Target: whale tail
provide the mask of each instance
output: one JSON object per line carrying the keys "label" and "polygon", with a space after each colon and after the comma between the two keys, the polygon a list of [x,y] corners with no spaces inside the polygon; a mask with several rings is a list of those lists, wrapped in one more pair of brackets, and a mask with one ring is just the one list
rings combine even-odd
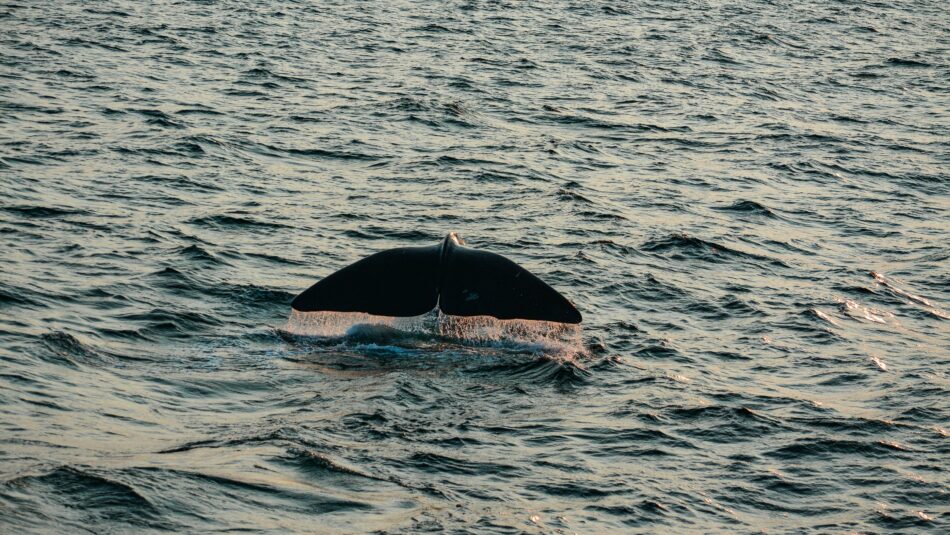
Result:
{"label": "whale tail", "polygon": [[422,315],[437,307],[445,314],[461,316],[490,316],[500,319],[537,320],[576,324],[582,321],[581,313],[562,295],[522,267],[498,254],[464,247],[462,242],[455,233],[450,233],[439,245],[391,249],[374,254],[339,270],[321,280],[297,296],[291,305],[294,310],[303,312],[320,311],[359,312],[377,315],[404,317]]}

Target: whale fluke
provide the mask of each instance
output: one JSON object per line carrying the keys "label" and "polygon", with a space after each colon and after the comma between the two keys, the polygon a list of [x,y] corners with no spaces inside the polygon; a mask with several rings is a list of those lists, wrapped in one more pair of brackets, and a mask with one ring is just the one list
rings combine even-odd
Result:
{"label": "whale fluke", "polygon": [[450,233],[440,245],[391,249],[374,254],[339,270],[318,282],[297,296],[291,304],[293,309],[302,312],[322,311],[359,312],[376,315],[404,317],[422,315],[438,307],[443,313],[458,316],[490,316],[500,319],[536,320],[576,324],[582,322],[582,316],[572,304],[558,292],[519,265],[498,254],[464,247],[455,233]]}

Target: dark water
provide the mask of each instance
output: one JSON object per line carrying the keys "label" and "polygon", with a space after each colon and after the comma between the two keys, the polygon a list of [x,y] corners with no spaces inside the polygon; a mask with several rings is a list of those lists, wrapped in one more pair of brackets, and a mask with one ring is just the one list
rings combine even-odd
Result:
{"label": "dark water", "polygon": [[[950,89],[950,19],[945,2],[218,2],[12,2],[0,6],[0,532],[347,532],[595,533],[646,532],[947,532],[950,507]],[[574,301],[586,319],[574,342],[496,341],[421,333],[318,338],[285,334],[290,298],[320,278],[368,253],[395,246],[434,244],[450,230],[528,267]]]}

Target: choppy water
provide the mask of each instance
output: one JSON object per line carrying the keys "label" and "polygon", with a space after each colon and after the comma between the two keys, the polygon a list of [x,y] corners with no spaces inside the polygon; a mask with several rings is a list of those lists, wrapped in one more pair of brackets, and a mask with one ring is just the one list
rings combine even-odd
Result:
{"label": "choppy water", "polygon": [[[0,520],[3,532],[418,532],[527,533],[712,532],[947,532],[950,507],[950,245],[950,22],[944,2],[268,2],[13,2],[0,6]],[[323,276],[371,252],[395,246],[434,244],[453,229],[472,245],[506,254],[572,298],[586,318],[582,332],[564,345],[427,334],[364,330],[348,337],[306,338],[285,333],[291,297]]]}

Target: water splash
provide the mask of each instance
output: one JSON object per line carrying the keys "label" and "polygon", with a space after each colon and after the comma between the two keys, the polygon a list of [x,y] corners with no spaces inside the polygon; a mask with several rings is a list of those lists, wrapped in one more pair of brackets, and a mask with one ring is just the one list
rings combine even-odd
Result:
{"label": "water splash", "polygon": [[342,312],[328,311],[302,312],[293,310],[281,331],[294,336],[335,339],[340,338],[363,341],[383,340],[392,341],[401,338],[429,338],[435,340],[459,342],[466,345],[513,347],[519,349],[574,358],[586,354],[580,325],[544,321],[515,319],[503,320],[488,316],[475,316],[467,317],[447,315],[436,309],[423,315],[410,317],[381,316],[357,312]]}
{"label": "water splash", "polygon": [[351,337],[372,337],[374,332],[378,334],[398,332],[409,334],[431,334],[436,330],[438,319],[434,311],[419,316],[407,317],[397,317],[376,315],[358,312],[343,312],[327,311],[305,312],[293,310],[281,331],[296,336],[328,338]]}
{"label": "water splash", "polygon": [[475,316],[467,317],[446,315],[439,313],[439,335],[480,344],[492,344],[512,341],[524,344],[537,344],[540,348],[565,349],[575,349],[575,353],[583,353],[580,325],[545,321],[515,319],[511,320],[503,320],[488,316]]}

